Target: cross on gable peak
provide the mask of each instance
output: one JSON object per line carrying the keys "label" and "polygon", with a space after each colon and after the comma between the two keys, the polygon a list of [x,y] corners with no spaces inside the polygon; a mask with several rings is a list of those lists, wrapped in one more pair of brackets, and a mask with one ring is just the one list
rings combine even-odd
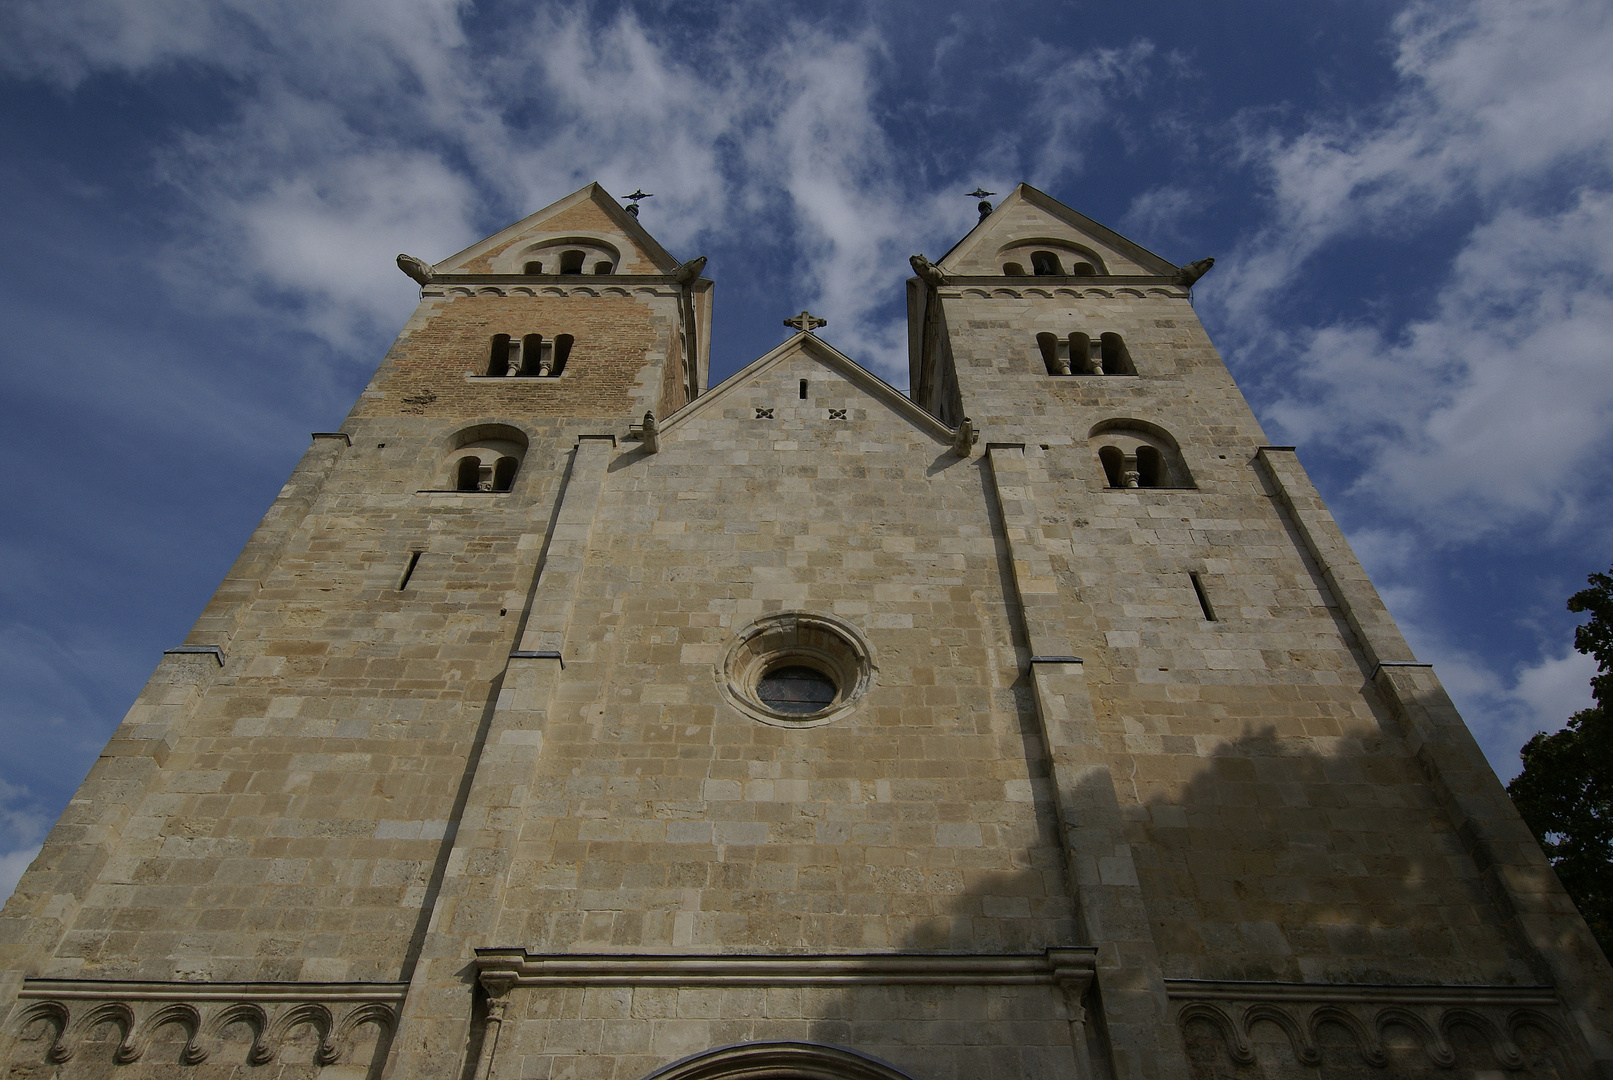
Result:
{"label": "cross on gable peak", "polygon": [[817,327],[827,326],[827,320],[811,315],[808,311],[803,309],[796,317],[783,320],[783,325],[794,328],[801,332],[810,333],[814,332]]}

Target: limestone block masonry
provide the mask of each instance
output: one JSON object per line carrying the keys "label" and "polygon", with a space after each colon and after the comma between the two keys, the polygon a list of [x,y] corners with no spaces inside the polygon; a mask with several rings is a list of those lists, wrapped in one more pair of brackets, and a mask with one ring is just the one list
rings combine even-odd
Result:
{"label": "limestone block masonry", "polygon": [[610,196],[593,184],[443,262],[400,259],[422,300],[339,432],[319,434],[187,639],[170,647],[0,916],[0,1051],[14,1080],[328,1078],[417,1080],[709,1080],[774,1077],[886,1080],[1170,1080],[1500,1076],[1613,1079],[1613,974],[1435,678],[1411,653],[1290,447],[1271,447],[1194,314],[1188,291],[1205,264],[1179,268],[1023,184],[937,263],[916,257],[909,288],[910,397],[846,359],[804,312],[782,345],[708,390],[712,282],[670,255]]}

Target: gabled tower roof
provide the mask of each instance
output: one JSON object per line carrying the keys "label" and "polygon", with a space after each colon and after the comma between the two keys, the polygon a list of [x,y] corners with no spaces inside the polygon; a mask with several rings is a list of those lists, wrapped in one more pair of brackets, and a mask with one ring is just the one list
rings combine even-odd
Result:
{"label": "gabled tower roof", "polygon": [[1091,262],[1098,274],[1106,276],[1176,276],[1181,268],[1029,185],[1020,182],[997,207],[949,251],[937,264],[947,274],[961,276],[1000,275],[1003,258],[1013,258],[1022,247],[1027,254],[1040,243],[1068,255],[1086,256],[1082,261]]}
{"label": "gabled tower roof", "polygon": [[600,241],[617,250],[619,273],[668,274],[680,264],[600,184],[594,182],[432,266],[437,275],[518,273],[523,251],[572,239],[581,243]]}

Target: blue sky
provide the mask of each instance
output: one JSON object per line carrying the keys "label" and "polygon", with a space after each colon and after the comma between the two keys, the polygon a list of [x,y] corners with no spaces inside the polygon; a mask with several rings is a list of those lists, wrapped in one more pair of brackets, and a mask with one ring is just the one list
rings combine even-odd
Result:
{"label": "blue sky", "polygon": [[1274,442],[1294,444],[1422,659],[1432,660],[1503,778],[1526,737],[1589,703],[1590,661],[1573,652],[1565,597],[1613,560],[1613,289],[1613,7],[1590,0],[1494,0],[1194,3],[466,3],[447,0],[13,0],[0,11],[0,238],[13,266],[0,299],[4,513],[0,532],[0,896],[7,892],[161,655],[181,639],[316,430],[335,429],[410,310],[417,292],[391,261],[400,250],[436,261],[594,179],[616,194],[645,188],[644,224],[680,259],[705,254],[717,286],[712,375],[731,373],[784,338],[781,318],[808,306],[830,320],[823,337],[900,386],[905,378],[902,284],[911,252],[940,256],[975,220],[969,190],[1027,181],[1178,263],[1215,254],[1218,267],[1196,288],[1197,308]]}

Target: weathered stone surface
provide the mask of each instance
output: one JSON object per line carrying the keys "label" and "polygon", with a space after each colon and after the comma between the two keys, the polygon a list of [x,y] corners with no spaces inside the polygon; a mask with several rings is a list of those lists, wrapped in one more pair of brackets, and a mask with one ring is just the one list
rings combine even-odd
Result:
{"label": "weathered stone surface", "polygon": [[[721,386],[704,391],[711,293],[594,186],[433,267],[418,308],[345,423],[316,441],[191,635],[160,667],[0,917],[5,1049],[14,1075],[305,1075],[639,1078],[679,1058],[742,1043],[780,1068],[916,1078],[1281,1075],[1512,1069],[1543,1077],[1607,1071],[1612,975],[1432,676],[1412,655],[1291,451],[1271,447],[1194,315],[1178,269],[1029,188],[1020,188],[910,288],[912,401],[808,333],[800,333]],[[858,693],[817,714],[757,699],[769,662],[733,662],[742,637],[783,664],[860,672]],[[495,334],[576,338],[559,378],[487,376]],[[519,465],[505,490],[453,491],[471,446]],[[520,273],[529,254],[558,261],[571,244],[595,260],[580,274]],[[724,1076],[748,1059],[735,1049],[687,1062],[679,1075]],[[564,957],[591,958],[570,981],[543,974]],[[763,978],[742,959],[780,960]]]}

